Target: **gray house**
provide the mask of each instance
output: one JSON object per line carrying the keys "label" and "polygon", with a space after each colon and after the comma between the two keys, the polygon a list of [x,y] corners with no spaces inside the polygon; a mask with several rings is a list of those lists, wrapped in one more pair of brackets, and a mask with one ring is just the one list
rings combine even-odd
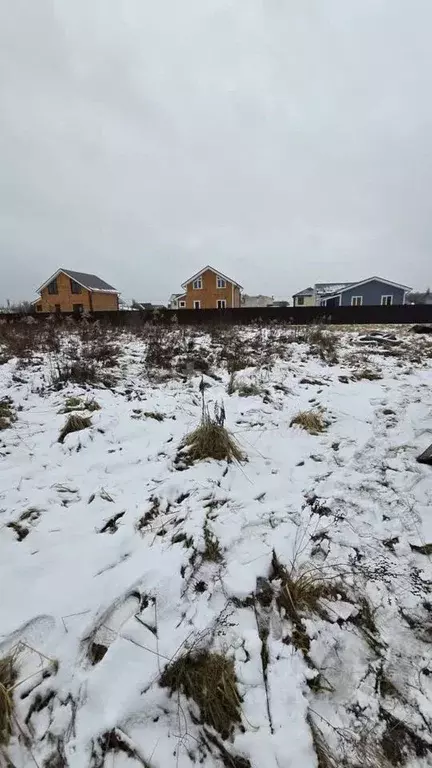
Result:
{"label": "gray house", "polygon": [[412,290],[407,286],[403,285],[375,276],[358,282],[334,283],[316,283],[313,289],[309,288],[299,292],[293,296],[294,306],[324,306],[328,307],[341,306],[382,305],[398,305],[407,303],[407,294]]}
{"label": "gray house", "polygon": [[340,286],[339,290],[335,291],[332,295],[327,294],[319,296],[319,305],[329,307],[336,306],[387,305],[385,306],[406,304],[406,296],[412,288],[375,276],[356,283],[350,283]]}

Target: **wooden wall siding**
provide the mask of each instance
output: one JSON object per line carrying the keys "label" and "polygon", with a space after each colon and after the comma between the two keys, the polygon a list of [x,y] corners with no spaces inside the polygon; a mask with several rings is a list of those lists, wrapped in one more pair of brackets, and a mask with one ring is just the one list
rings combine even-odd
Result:
{"label": "wooden wall siding", "polygon": [[83,287],[80,294],[73,294],[71,291],[70,279],[65,273],[60,273],[57,277],[57,282],[58,294],[49,294],[47,285],[41,292],[41,298],[37,305],[41,305],[43,313],[56,311],[56,305],[60,305],[60,312],[72,312],[74,304],[83,304],[83,311],[110,311],[118,309],[118,298],[117,294],[91,292]]}
{"label": "wooden wall siding", "polygon": [[240,307],[240,293],[239,288],[227,280],[225,288],[217,288],[217,273],[207,269],[201,276],[202,284],[202,289],[193,289],[193,282],[188,283],[186,287],[186,295],[184,300],[186,301],[186,309],[194,309],[194,302],[199,300],[201,309],[216,309],[218,299],[225,299],[227,308]]}
{"label": "wooden wall siding", "polygon": [[110,310],[115,311],[119,309],[118,302],[118,294],[108,293],[92,292],[91,297],[92,297],[93,311],[108,311]]}

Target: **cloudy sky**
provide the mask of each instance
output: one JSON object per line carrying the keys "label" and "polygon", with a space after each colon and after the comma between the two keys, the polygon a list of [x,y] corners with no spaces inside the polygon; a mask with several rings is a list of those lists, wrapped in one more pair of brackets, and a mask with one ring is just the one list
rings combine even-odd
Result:
{"label": "cloudy sky", "polygon": [[431,0],[36,0],[0,0],[0,300],[33,298],[36,287],[60,266],[97,273],[131,298],[166,301],[184,280],[208,262],[241,282],[249,293],[262,292],[282,298],[316,281],[357,280],[375,273],[418,288],[432,284],[432,5]]}

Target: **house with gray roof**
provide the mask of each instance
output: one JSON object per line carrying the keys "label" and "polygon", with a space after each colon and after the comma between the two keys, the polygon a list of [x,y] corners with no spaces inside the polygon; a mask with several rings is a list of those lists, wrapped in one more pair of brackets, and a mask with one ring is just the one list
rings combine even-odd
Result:
{"label": "house with gray roof", "polygon": [[321,306],[332,307],[339,306],[384,305],[403,304],[407,303],[407,296],[411,290],[408,286],[375,276],[356,282],[334,283],[316,283],[313,289],[309,288],[293,295],[294,306]]}
{"label": "house with gray roof", "polygon": [[80,314],[85,312],[112,311],[119,311],[119,292],[111,285],[96,275],[63,268],[60,268],[43,283],[38,290],[40,297],[33,302],[36,312],[47,313],[66,313],[71,312]]}

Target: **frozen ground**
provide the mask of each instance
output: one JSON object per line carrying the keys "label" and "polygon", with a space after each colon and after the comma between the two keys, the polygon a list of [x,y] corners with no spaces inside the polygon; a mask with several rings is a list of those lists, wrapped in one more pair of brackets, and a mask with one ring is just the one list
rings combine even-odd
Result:
{"label": "frozen ground", "polygon": [[[361,339],[361,331],[331,331],[331,342],[286,329],[215,332],[211,335],[174,329],[138,336],[118,334],[113,362],[106,351],[96,365],[104,383],[59,382],[58,364],[102,347],[102,334],[89,340],[67,328],[55,339],[10,358],[13,345],[9,334],[0,366],[0,398],[9,397],[10,426],[0,432],[0,658],[12,650],[17,659],[19,677],[12,692],[15,706],[12,737],[0,754],[1,766],[52,768],[182,768],[224,766],[236,768],[294,768],[405,765],[415,768],[432,764],[432,569],[428,545],[432,540],[432,467],[416,464],[416,456],[432,442],[432,344],[401,329],[383,344]],[[228,736],[204,724],[194,701],[159,685],[165,666],[190,651],[216,650],[234,661],[242,717]],[[248,458],[243,464],[204,460],[181,471],[175,461],[182,438],[199,424],[201,411],[200,374],[202,369],[207,408],[223,402],[228,426]],[[333,596],[309,610],[298,608],[307,646],[296,638],[295,626],[276,598],[281,585],[271,568],[274,557],[292,573],[311,572],[316,579],[336,585]],[[85,411],[92,425],[58,440],[67,400],[71,409],[82,407],[70,397],[97,401],[101,410]],[[322,413],[328,427],[316,436],[290,423],[297,413],[311,410]]]}

